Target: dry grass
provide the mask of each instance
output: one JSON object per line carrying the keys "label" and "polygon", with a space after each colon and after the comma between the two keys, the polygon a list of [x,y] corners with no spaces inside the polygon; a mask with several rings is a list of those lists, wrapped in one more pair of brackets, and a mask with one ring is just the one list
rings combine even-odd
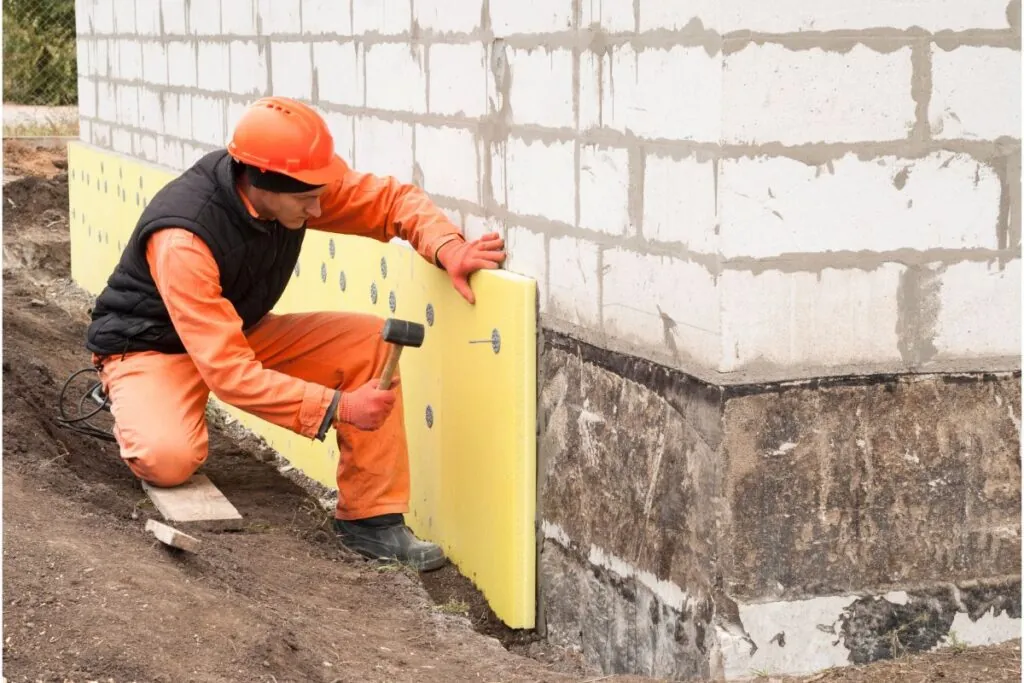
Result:
{"label": "dry grass", "polygon": [[67,120],[51,119],[43,122],[37,122],[4,124],[3,131],[3,138],[65,137],[77,137],[79,133],[78,120]]}

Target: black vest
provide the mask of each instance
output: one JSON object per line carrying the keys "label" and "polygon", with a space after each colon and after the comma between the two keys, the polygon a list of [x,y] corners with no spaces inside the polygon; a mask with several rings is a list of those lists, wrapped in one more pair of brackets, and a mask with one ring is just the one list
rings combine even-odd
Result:
{"label": "black vest", "polygon": [[168,353],[184,353],[185,349],[173,326],[150,272],[146,256],[146,240],[157,230],[169,227],[185,228],[200,237],[212,252],[218,266],[223,294],[233,305],[243,322],[243,329],[248,329],[271,311],[285,290],[297,261],[306,229],[290,230],[273,221],[262,221],[252,218],[236,191],[235,183],[240,169],[224,149],[206,155],[193,166],[160,190],[142,213],[117,265],[96,302],[87,334],[86,348],[101,356],[147,350]]}

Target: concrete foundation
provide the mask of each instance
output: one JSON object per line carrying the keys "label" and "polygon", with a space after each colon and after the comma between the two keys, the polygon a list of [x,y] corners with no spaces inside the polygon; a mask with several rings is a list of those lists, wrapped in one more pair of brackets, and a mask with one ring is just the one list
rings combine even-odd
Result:
{"label": "concrete foundation", "polygon": [[548,637],[578,647],[607,673],[634,672],[680,679],[687,677],[737,678],[758,671],[801,673],[932,649],[952,640],[969,643],[999,642],[1020,635],[1020,373],[843,377],[788,383],[715,386],[659,365],[592,346],[561,334],[549,333],[541,356],[540,455],[541,604]]}

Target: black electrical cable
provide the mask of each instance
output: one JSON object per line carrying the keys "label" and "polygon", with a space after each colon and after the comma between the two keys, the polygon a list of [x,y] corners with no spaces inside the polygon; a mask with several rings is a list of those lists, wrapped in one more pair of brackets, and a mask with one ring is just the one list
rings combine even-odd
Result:
{"label": "black electrical cable", "polygon": [[[98,376],[98,371],[92,367],[87,367],[73,373],[64,383],[60,391],[58,401],[58,407],[60,414],[56,421],[70,430],[110,442],[116,442],[114,436],[108,431],[96,427],[88,422],[92,418],[104,410],[109,410],[109,399],[104,394],[103,399],[91,413],[77,417],[69,417],[64,409],[64,397],[74,379],[87,372],[95,372]],[[101,383],[97,381],[91,385],[79,401],[79,413],[82,413],[85,402],[96,394],[103,395],[99,390]]]}

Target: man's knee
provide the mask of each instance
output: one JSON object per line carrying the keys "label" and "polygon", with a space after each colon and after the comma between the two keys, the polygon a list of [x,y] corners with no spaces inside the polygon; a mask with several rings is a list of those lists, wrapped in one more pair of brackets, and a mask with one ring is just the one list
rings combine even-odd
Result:
{"label": "man's knee", "polygon": [[183,435],[162,435],[141,447],[134,449],[137,456],[127,460],[128,465],[139,478],[154,486],[163,487],[173,487],[186,482],[192,475],[207,459],[207,439],[190,439]]}

